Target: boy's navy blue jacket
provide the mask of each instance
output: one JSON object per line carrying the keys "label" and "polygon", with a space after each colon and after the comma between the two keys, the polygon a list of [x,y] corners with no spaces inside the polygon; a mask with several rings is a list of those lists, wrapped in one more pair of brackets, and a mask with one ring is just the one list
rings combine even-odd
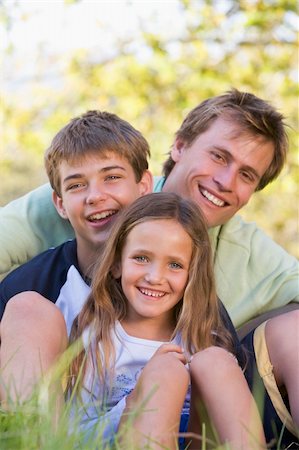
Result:
{"label": "boy's navy blue jacket", "polygon": [[74,319],[80,311],[86,298],[90,292],[90,288],[82,276],[78,265],[76,240],[70,240],[55,248],[52,248],[42,253],[23,265],[8,274],[0,284],[0,319],[1,321],[7,302],[16,294],[26,291],[34,291],[39,293],[43,296],[57,305],[64,315],[69,333]]}

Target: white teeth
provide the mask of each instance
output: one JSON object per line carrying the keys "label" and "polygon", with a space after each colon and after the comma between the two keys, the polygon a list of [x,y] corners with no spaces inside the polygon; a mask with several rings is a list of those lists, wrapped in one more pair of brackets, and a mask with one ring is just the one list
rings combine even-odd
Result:
{"label": "white teeth", "polygon": [[95,221],[96,220],[100,220],[110,216],[114,214],[116,212],[111,210],[112,211],[107,211],[100,213],[99,213],[89,216],[89,220]]}
{"label": "white teeth", "polygon": [[210,201],[217,206],[221,206],[220,207],[224,206],[225,202],[216,197],[212,194],[206,190],[202,190],[201,192],[203,195],[205,197]]}
{"label": "white teeth", "polygon": [[161,293],[151,291],[146,289],[140,288],[141,293],[142,293],[149,296],[157,298],[163,297],[166,294],[164,293],[163,293],[159,292]]}

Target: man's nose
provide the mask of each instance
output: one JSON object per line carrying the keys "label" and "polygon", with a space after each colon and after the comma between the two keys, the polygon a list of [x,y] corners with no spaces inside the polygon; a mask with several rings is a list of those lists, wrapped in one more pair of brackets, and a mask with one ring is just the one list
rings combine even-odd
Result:
{"label": "man's nose", "polygon": [[233,167],[228,167],[223,168],[220,169],[214,177],[214,181],[218,186],[221,191],[227,192],[231,192],[234,190],[235,186],[236,179],[236,175],[235,171]]}

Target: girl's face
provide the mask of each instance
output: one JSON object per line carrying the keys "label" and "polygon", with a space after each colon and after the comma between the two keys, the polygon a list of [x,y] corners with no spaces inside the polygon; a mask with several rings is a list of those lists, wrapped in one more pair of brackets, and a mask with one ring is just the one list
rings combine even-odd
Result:
{"label": "girl's face", "polygon": [[173,317],[172,310],[183,296],[188,279],[188,274],[192,251],[192,240],[181,225],[177,221],[170,219],[162,219],[160,220],[152,220],[136,225],[128,235],[122,253],[120,271],[122,288],[128,301],[128,314],[125,322],[131,324],[145,320],[158,320],[160,324],[164,324]]}

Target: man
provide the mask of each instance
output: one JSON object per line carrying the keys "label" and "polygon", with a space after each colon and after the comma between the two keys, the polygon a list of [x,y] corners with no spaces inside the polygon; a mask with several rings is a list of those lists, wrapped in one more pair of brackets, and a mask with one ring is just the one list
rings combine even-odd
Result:
{"label": "man", "polygon": [[234,90],[223,95],[206,100],[190,112],[179,129],[169,157],[164,166],[164,177],[157,182],[154,189],[177,193],[195,200],[206,217],[215,251],[214,265],[217,283],[217,292],[227,308],[236,327],[258,315],[298,300],[299,296],[298,271],[298,262],[270,239],[253,223],[246,223],[235,214],[248,202],[255,191],[263,189],[266,185],[278,176],[285,162],[287,151],[287,139],[282,116],[267,103],[251,94],[245,94]]}

